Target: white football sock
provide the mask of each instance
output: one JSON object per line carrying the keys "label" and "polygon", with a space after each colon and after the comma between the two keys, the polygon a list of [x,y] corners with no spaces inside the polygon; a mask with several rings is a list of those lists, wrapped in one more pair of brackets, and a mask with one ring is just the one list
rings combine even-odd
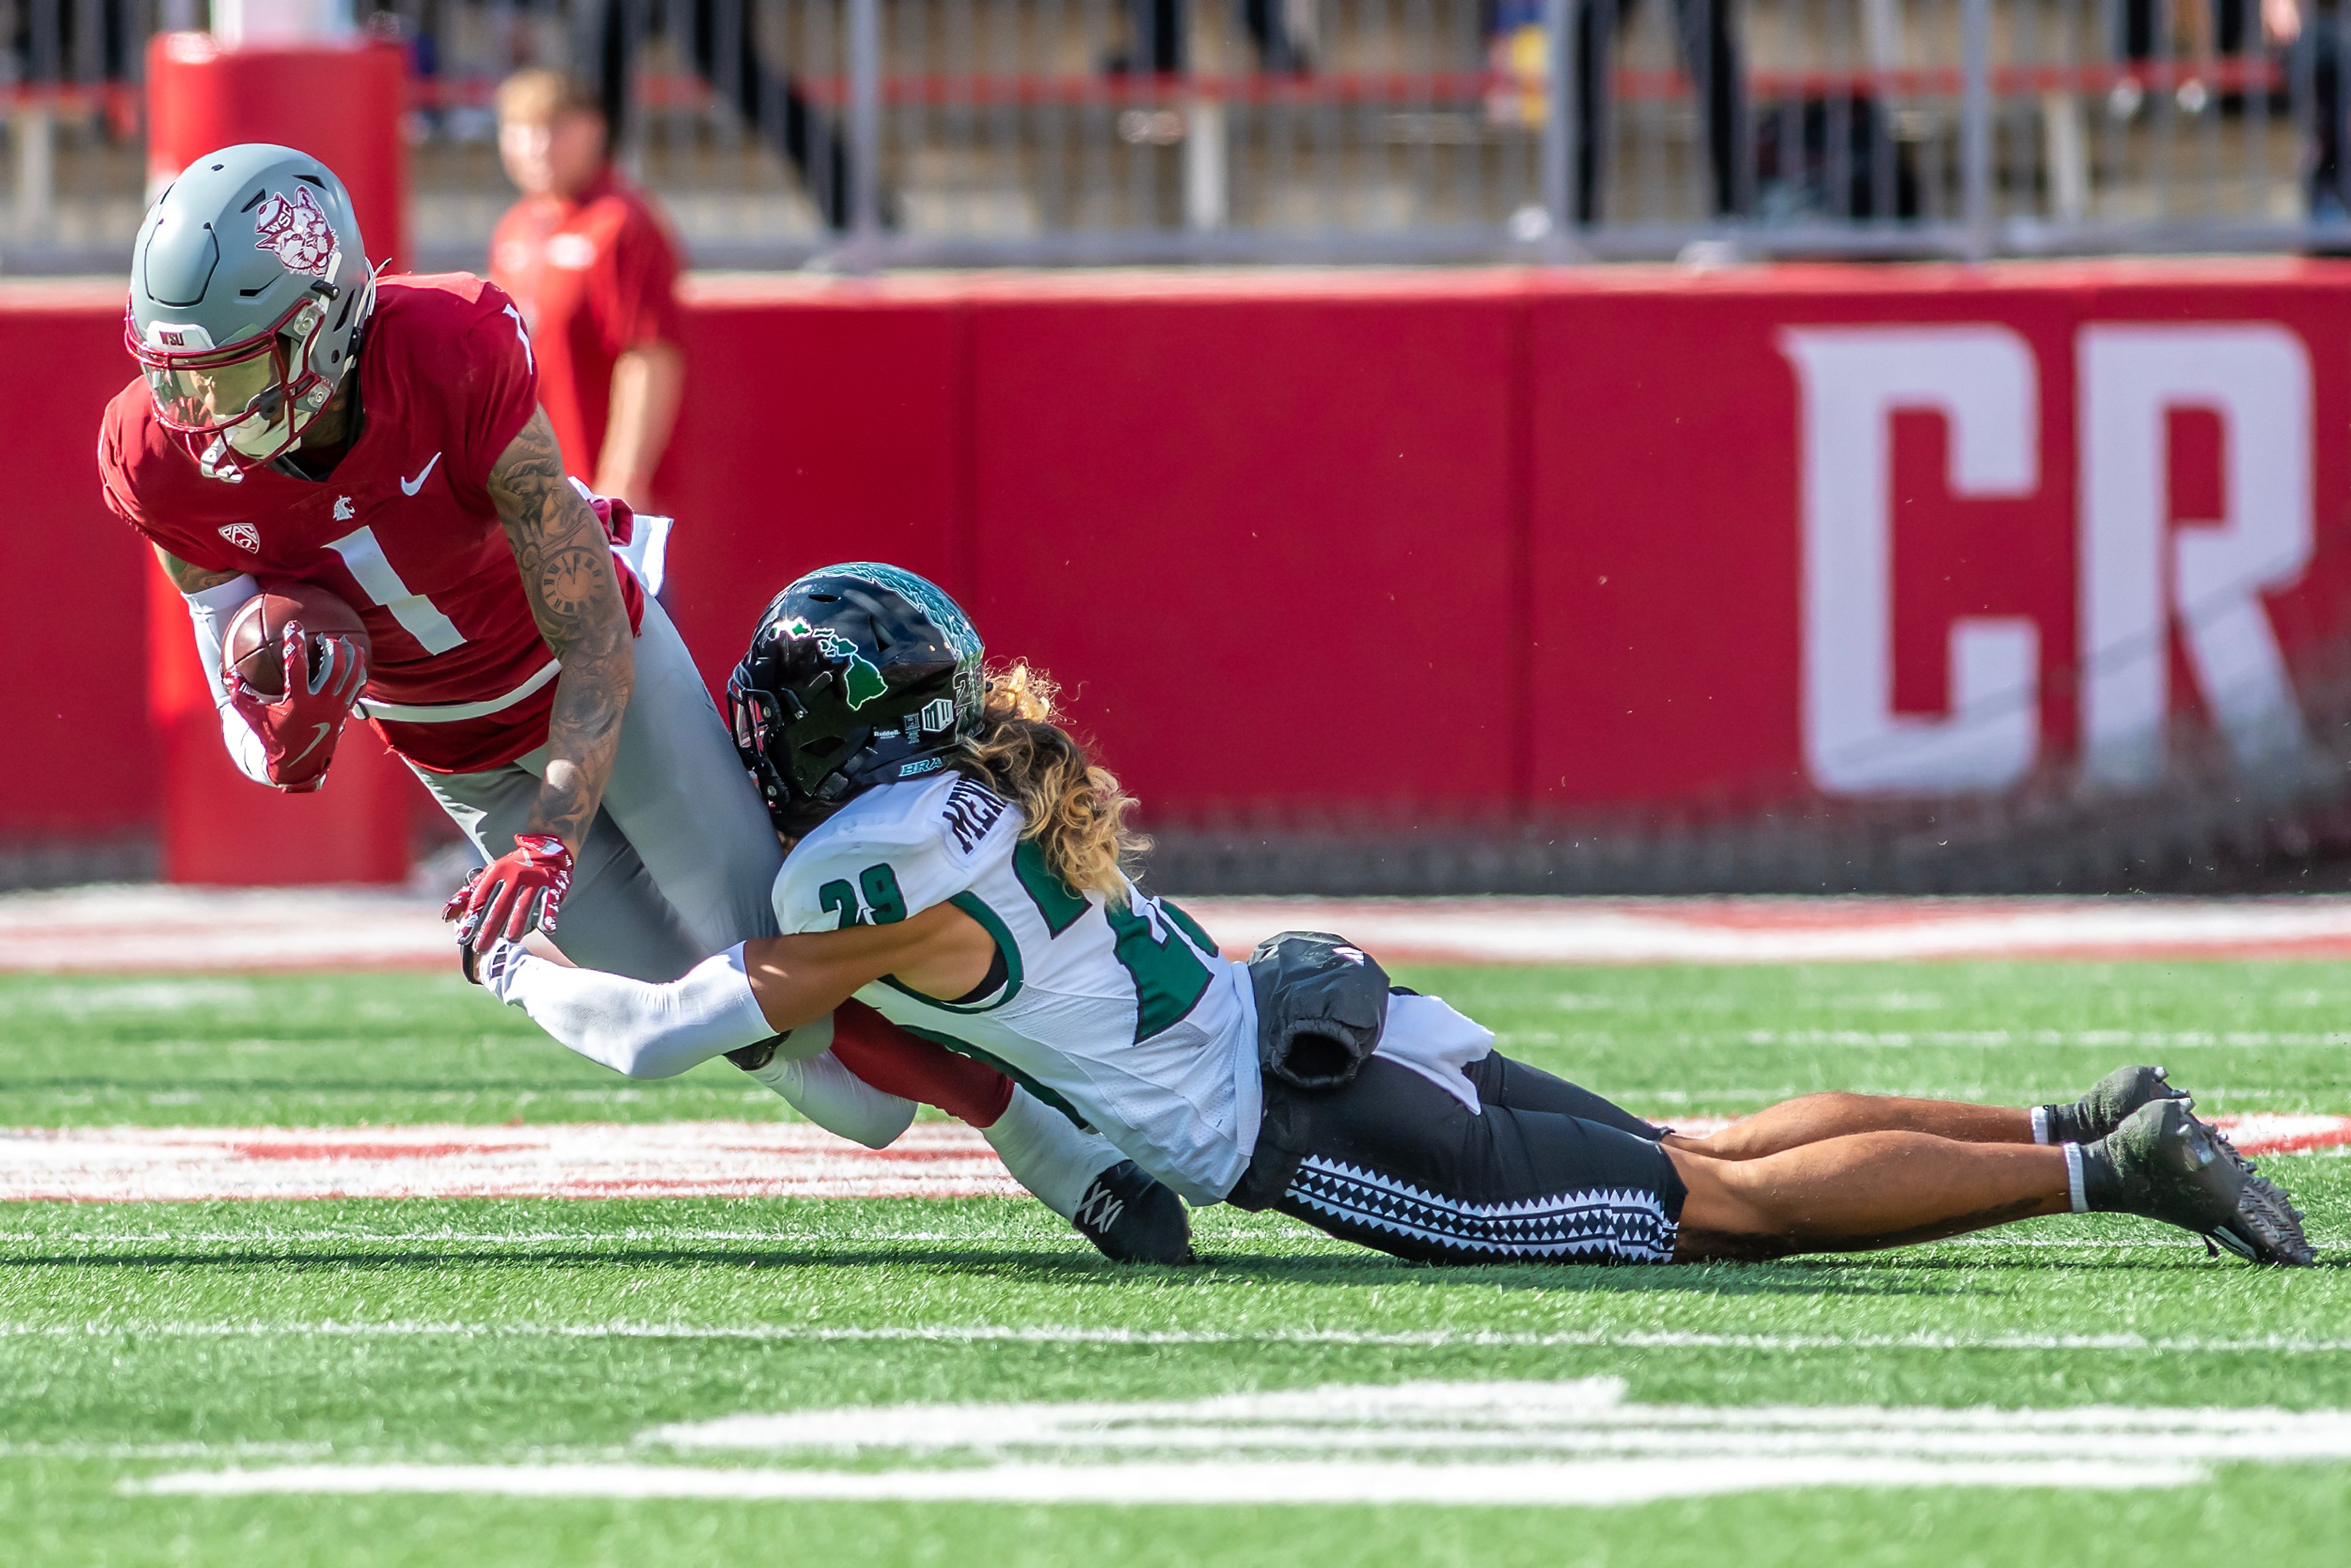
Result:
{"label": "white football sock", "polygon": [[1018,1181],[1064,1219],[1071,1218],[1094,1176],[1127,1157],[1101,1136],[1082,1131],[1066,1117],[1016,1084],[1009,1104],[984,1135]]}
{"label": "white football sock", "polygon": [[[789,1059],[779,1054],[748,1075],[777,1094],[810,1121],[832,1133],[874,1149],[886,1147],[906,1130],[917,1110],[913,1102],[875,1088],[856,1077],[828,1050],[807,1059]],[[834,1024],[831,1014],[791,1032],[796,1041],[820,1034],[829,1043]]]}
{"label": "white football sock", "polygon": [[674,982],[657,985],[590,969],[557,964],[528,953],[517,943],[493,942],[477,964],[483,984],[505,1004],[521,1009],[562,1045],[634,1079],[671,1077],[715,1056],[776,1038],[748,982],[742,943],[705,961]]}

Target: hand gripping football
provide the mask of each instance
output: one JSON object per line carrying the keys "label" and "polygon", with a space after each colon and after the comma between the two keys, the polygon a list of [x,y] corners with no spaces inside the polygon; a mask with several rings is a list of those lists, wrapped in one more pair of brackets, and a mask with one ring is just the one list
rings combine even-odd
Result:
{"label": "hand gripping football", "polygon": [[309,639],[309,671],[316,677],[320,659],[319,639],[340,636],[351,639],[363,661],[371,653],[370,640],[355,610],[329,591],[307,582],[281,580],[264,582],[262,593],[240,607],[227,628],[223,643],[224,674],[243,681],[256,695],[272,700],[285,695],[282,648],[283,630],[288,622],[298,622]]}

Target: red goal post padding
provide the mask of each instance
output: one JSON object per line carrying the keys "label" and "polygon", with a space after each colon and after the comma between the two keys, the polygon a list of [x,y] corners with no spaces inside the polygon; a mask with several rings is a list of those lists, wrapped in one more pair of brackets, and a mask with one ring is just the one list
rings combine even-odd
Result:
{"label": "red goal post padding", "polygon": [[[408,873],[410,821],[417,783],[363,725],[348,729],[327,789],[308,796],[284,796],[243,779],[225,756],[211,696],[212,673],[200,669],[183,601],[151,566],[147,570],[149,710],[162,764],[158,782],[162,869],[171,881],[207,883],[399,882]],[[204,152],[241,141],[276,141],[301,147],[334,169],[349,189],[371,258],[402,267],[407,249],[404,53],[377,40],[225,49],[205,34],[173,33],[152,39],[148,58],[151,172],[167,179]]]}

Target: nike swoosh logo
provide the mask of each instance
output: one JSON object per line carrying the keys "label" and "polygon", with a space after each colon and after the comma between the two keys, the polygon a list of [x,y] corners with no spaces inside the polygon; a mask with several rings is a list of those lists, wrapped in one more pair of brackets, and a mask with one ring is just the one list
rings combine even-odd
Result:
{"label": "nike swoosh logo", "polygon": [[418,494],[430,474],[440,459],[442,454],[437,451],[413,480],[403,478],[400,481],[402,490],[405,496],[413,497]]}
{"label": "nike swoosh logo", "polygon": [[333,727],[330,724],[321,722],[316,725],[316,732],[310,743],[305,747],[301,752],[287,759],[287,766],[299,762],[324,739],[328,737]]}

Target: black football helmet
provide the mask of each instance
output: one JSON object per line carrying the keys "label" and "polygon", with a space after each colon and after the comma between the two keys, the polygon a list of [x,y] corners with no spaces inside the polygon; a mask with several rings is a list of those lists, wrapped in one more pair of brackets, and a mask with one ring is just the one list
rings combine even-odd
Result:
{"label": "black football helmet", "polygon": [[967,615],[943,590],[916,574],[888,565],[860,562],[828,567],[793,581],[770,602],[728,685],[730,724],[738,751],[778,828],[793,837],[803,833],[852,796],[877,785],[942,771],[957,745],[978,730],[984,703],[983,644]]}

